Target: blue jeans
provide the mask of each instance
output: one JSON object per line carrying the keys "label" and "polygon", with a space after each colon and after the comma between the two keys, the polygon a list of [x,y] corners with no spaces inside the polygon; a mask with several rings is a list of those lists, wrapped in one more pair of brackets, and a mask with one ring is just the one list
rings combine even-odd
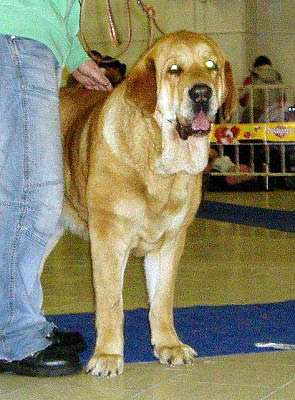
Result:
{"label": "blue jeans", "polygon": [[58,91],[60,68],[51,50],[39,42],[23,38],[0,35],[0,252],[0,360],[19,360],[47,347],[49,343],[45,336],[50,334],[53,328],[52,324],[46,321],[42,311],[43,294],[40,281],[41,267],[50,242],[56,231],[61,213],[63,200],[63,176]]}

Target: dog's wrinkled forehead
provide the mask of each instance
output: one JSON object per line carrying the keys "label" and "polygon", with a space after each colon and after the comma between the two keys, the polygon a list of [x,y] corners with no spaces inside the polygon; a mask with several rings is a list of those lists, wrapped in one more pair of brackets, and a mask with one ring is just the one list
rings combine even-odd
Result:
{"label": "dog's wrinkled forehead", "polygon": [[205,38],[202,35],[202,41],[200,38],[193,40],[185,40],[176,42],[168,43],[162,46],[161,45],[156,49],[157,55],[155,58],[156,62],[156,68],[159,73],[164,73],[166,68],[171,68],[171,72],[176,74],[187,70],[192,66],[199,67],[212,72],[223,68],[225,60],[222,53],[211,39]]}

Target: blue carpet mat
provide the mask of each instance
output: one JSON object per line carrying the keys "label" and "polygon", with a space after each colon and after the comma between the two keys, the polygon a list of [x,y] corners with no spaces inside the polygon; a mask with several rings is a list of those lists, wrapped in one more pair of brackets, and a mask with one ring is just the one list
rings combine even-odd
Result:
{"label": "blue carpet mat", "polygon": [[289,232],[295,232],[295,212],[269,209],[255,207],[243,206],[219,202],[205,201],[197,213],[197,217],[207,219],[211,219],[236,224],[240,224]]}
{"label": "blue carpet mat", "polygon": [[[256,348],[255,343],[267,342],[295,344],[295,301],[277,303],[253,305],[205,306],[200,306],[175,309],[174,315],[176,329],[181,340],[196,349],[200,357],[210,356],[229,355],[243,353],[263,352],[273,350],[266,348]],[[146,309],[138,309],[125,312],[125,362],[146,362],[155,360],[150,343],[150,336],[148,324],[148,313]],[[48,319],[52,321],[61,329],[81,332],[87,340],[87,350],[81,354],[82,363],[86,363],[90,356],[95,342],[94,313],[84,313],[82,314],[72,314],[49,316]]]}

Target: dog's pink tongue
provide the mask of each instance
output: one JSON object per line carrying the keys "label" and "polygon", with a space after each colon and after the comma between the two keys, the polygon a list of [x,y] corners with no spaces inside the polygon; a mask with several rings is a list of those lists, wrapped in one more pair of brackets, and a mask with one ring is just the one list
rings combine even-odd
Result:
{"label": "dog's pink tongue", "polygon": [[203,110],[201,110],[196,116],[193,121],[192,124],[192,130],[197,131],[208,131],[210,128],[210,122],[207,117]]}

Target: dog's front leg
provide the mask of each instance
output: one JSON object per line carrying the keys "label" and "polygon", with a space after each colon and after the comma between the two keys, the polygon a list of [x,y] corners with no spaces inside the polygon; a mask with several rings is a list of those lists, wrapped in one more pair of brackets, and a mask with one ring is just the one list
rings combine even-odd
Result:
{"label": "dog's front leg", "polygon": [[116,237],[114,233],[101,232],[96,227],[103,226],[104,222],[100,220],[100,223],[91,223],[89,228],[91,243],[91,250],[96,303],[96,323],[97,337],[95,351],[87,366],[87,371],[93,375],[104,377],[120,375],[123,371],[123,302],[122,295],[124,270],[126,265],[129,251],[125,243]]}
{"label": "dog's front leg", "polygon": [[187,364],[192,363],[197,353],[192,348],[184,344],[180,341],[174,328],[173,313],[173,302],[175,282],[177,271],[178,263],[182,254],[186,235],[186,231],[184,230],[173,238],[167,238],[159,249],[148,254],[145,258],[145,268],[150,304],[150,309],[149,316],[152,338],[152,343],[154,347],[154,354],[162,364],[174,365]]}

